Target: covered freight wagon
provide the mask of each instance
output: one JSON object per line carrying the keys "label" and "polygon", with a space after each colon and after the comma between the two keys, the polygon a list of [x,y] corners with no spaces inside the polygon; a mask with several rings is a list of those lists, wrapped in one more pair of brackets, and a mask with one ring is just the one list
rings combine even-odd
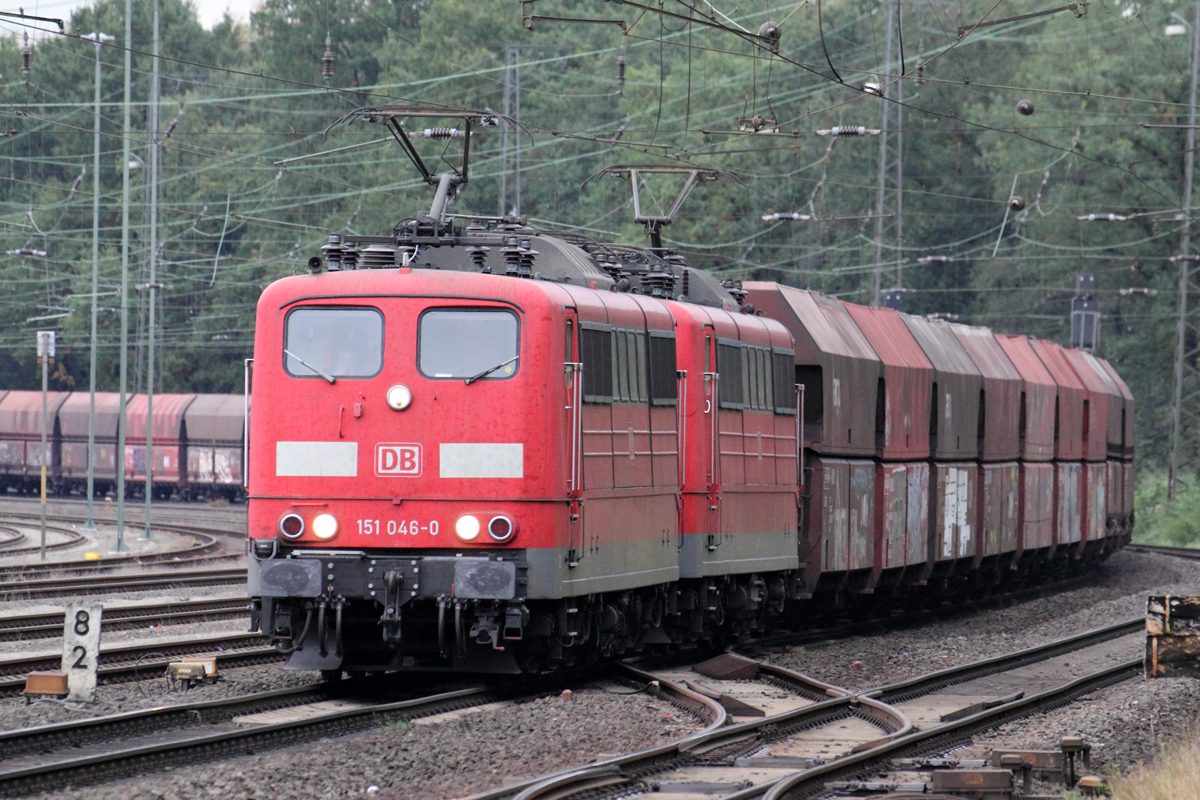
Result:
{"label": "covered freight wagon", "polygon": [[184,425],[186,429],[187,455],[186,473],[188,495],[192,497],[224,496],[233,499],[241,494],[243,483],[243,441],[245,410],[245,398],[236,395],[198,394],[184,412]]}
{"label": "covered freight wagon", "polygon": [[69,395],[64,392],[48,392],[47,397],[47,441],[48,459],[43,453],[41,445],[43,396],[40,391],[9,391],[0,402],[0,488],[14,487],[21,492],[34,492],[40,487],[41,466],[46,463],[48,481],[57,480],[57,469],[61,438],[57,422],[57,412]]}
{"label": "covered freight wagon", "polygon": [[983,376],[956,336],[948,323],[902,314],[904,322],[934,367],[930,424],[930,450],[935,463],[930,479],[933,557],[937,571],[944,574],[952,570],[956,561],[976,558],[978,527],[976,500],[979,489],[980,399],[983,388]]}
{"label": "covered freight wagon", "polygon": [[[60,464],[60,490],[65,493],[76,491],[86,493],[88,462],[89,419],[92,395],[88,392],[73,392],[58,410],[58,421],[62,436]],[[120,394],[98,391],[95,395],[95,414],[93,470],[95,494],[102,495],[112,490],[117,479],[116,452],[120,406]]]}
{"label": "covered freight wagon", "polygon": [[136,492],[139,484],[144,486],[147,466],[146,447],[148,427],[153,433],[153,451],[149,460],[153,477],[153,489],[156,495],[164,498],[184,488],[187,482],[187,464],[186,457],[187,435],[184,426],[184,413],[196,395],[188,394],[154,394],[153,399],[152,420],[147,420],[150,407],[147,395],[134,395],[127,404],[125,460],[127,492]]}

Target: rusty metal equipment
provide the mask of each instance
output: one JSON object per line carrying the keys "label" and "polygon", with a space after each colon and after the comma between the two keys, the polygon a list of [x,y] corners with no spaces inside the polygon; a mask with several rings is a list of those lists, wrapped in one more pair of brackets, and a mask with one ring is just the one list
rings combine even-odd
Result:
{"label": "rusty metal equipment", "polygon": [[65,672],[58,670],[34,671],[27,674],[24,693],[27,705],[35,697],[54,697],[59,698],[64,697],[68,694],[67,677]]}
{"label": "rusty metal equipment", "polygon": [[1148,596],[1146,616],[1146,633],[1145,674],[1147,678],[1166,677],[1200,677],[1200,597],[1178,596]]}
{"label": "rusty metal equipment", "polygon": [[1005,768],[981,768],[965,770],[948,770],[932,772],[930,786],[934,792],[952,793],[981,800],[1007,800],[1013,795],[1013,772]]}
{"label": "rusty metal equipment", "polygon": [[187,691],[200,683],[214,683],[220,679],[215,658],[186,658],[168,664],[167,673],[168,680],[173,688],[177,688],[181,691]]}

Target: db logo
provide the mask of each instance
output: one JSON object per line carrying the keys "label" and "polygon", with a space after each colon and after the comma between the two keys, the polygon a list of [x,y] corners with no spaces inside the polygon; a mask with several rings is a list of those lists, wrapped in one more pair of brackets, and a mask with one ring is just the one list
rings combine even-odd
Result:
{"label": "db logo", "polygon": [[417,444],[382,443],[376,445],[375,454],[375,474],[380,477],[395,476],[416,477],[422,473],[421,453],[421,446]]}

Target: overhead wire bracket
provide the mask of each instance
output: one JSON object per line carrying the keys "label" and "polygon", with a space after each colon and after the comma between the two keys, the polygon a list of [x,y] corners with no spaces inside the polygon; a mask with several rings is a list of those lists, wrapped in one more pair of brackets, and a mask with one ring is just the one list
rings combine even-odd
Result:
{"label": "overhead wire bracket", "polygon": [[1088,2],[1073,2],[1061,7],[1015,16],[993,21],[983,21],[958,27],[957,40],[961,42],[968,33],[980,28],[994,26],[1006,23],[1050,15],[1066,10],[1072,11],[1077,19],[1086,15]]}

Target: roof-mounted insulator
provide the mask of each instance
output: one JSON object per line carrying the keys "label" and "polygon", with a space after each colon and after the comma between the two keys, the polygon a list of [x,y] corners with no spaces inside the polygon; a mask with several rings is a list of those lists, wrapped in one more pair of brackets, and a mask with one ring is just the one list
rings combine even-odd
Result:
{"label": "roof-mounted insulator", "polygon": [[617,81],[619,92],[623,92],[623,88],[626,80],[626,76],[627,60],[625,55],[622,54],[617,57]]}
{"label": "roof-mounted insulator", "polygon": [[330,84],[334,74],[333,67],[335,56],[332,49],[330,36],[327,34],[325,45],[325,50],[322,59],[322,76],[325,83]]}
{"label": "roof-mounted insulator", "polygon": [[341,270],[341,266],[343,249],[340,234],[334,233],[330,233],[328,243],[321,248],[330,272],[336,272]]}
{"label": "roof-mounted insulator", "polygon": [[464,132],[456,128],[437,127],[424,129],[421,135],[426,139],[444,139],[463,138]]}
{"label": "roof-mounted insulator", "polygon": [[24,46],[21,52],[22,62],[22,73],[27,81],[30,74],[31,52],[28,35],[27,31],[24,35]]}

